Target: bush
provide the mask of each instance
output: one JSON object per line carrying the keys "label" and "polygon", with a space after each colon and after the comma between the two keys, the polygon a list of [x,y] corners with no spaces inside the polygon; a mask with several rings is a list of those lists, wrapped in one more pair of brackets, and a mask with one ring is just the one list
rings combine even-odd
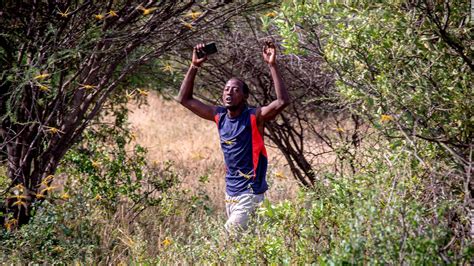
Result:
{"label": "bush", "polygon": [[31,222],[14,231],[10,231],[2,230],[1,237],[2,244],[0,256],[0,261],[19,264],[34,263],[44,263],[51,264],[59,262],[76,261],[91,263],[91,259],[99,250],[100,245],[99,236],[96,231],[96,225],[98,221],[94,219],[96,209],[91,207],[91,200],[81,193],[78,193],[66,200],[55,196],[47,198],[49,199],[34,207],[35,215]]}

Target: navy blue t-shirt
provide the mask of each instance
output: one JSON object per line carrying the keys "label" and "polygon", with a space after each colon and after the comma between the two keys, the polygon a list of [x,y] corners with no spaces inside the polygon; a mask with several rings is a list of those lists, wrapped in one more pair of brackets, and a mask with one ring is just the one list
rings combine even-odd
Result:
{"label": "navy blue t-shirt", "polygon": [[239,116],[231,118],[227,115],[227,109],[223,107],[218,107],[215,116],[215,120],[217,124],[223,153],[226,166],[226,193],[231,196],[236,196],[247,193],[256,194],[264,193],[268,188],[266,180],[266,174],[268,161],[263,139],[257,127],[256,116],[256,108],[248,108],[247,106]]}

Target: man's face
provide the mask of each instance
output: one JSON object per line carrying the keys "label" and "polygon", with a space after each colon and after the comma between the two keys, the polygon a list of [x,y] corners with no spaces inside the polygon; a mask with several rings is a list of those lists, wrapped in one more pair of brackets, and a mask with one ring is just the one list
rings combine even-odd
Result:
{"label": "man's face", "polygon": [[242,82],[238,80],[234,79],[230,79],[226,84],[223,93],[222,99],[225,107],[231,110],[236,110],[240,105],[244,103],[247,97],[248,96],[244,94],[242,87]]}

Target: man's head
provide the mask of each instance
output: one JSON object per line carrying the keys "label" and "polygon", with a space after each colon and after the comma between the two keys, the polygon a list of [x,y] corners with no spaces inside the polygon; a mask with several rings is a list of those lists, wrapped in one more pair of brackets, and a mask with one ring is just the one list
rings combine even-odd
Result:
{"label": "man's head", "polygon": [[232,111],[237,110],[240,106],[245,105],[249,95],[249,88],[245,82],[240,79],[234,77],[228,80],[223,91],[222,99],[225,107]]}

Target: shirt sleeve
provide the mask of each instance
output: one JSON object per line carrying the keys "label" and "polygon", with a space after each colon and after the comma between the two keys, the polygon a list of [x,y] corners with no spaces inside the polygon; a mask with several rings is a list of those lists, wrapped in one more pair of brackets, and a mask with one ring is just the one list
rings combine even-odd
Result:
{"label": "shirt sleeve", "polygon": [[214,114],[214,120],[218,126],[220,118],[221,117],[223,113],[224,115],[226,112],[226,108],[222,107],[223,106],[218,106],[216,109],[215,113]]}

